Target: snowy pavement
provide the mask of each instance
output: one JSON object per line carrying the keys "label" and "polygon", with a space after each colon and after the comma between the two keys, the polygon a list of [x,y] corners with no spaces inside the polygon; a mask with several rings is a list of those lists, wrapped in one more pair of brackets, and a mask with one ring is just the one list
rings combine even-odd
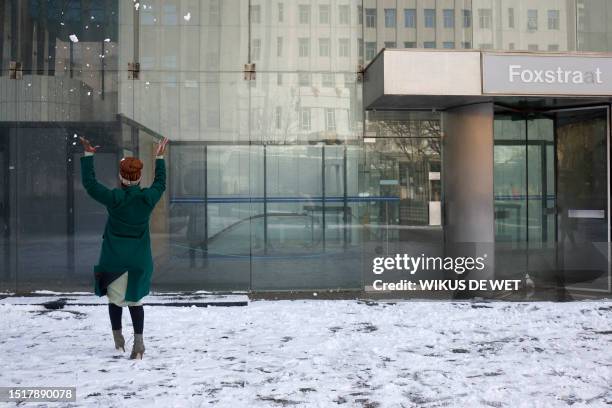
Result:
{"label": "snowy pavement", "polygon": [[244,307],[185,307],[145,306],[145,358],[141,361],[128,360],[132,336],[127,309],[123,316],[127,353],[115,353],[105,306],[67,306],[59,310],[46,310],[40,306],[0,303],[0,386],[77,386],[77,402],[72,404],[28,404],[24,406],[137,407],[375,407],[600,407],[612,405],[612,302],[536,303],[510,303],[430,302],[368,303],[353,301],[253,301]]}

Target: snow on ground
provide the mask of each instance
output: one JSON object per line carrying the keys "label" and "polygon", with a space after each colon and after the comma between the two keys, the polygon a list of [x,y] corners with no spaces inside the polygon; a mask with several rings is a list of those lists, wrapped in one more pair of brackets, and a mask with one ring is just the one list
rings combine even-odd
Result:
{"label": "snow on ground", "polygon": [[610,406],[612,399],[612,302],[536,303],[403,302],[394,304],[349,301],[255,301],[244,307],[183,307],[145,306],[145,358],[141,361],[128,360],[132,336],[128,312],[124,311],[124,333],[129,344],[126,353],[115,353],[105,306],[68,306],[60,310],[46,310],[39,306],[0,304],[0,386],[77,386],[78,401],[71,406],[98,407],[281,407],[285,406],[308,407],[521,407]]}

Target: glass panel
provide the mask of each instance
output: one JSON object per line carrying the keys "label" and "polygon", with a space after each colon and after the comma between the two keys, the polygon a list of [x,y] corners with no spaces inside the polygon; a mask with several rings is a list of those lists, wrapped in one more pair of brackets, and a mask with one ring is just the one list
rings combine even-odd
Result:
{"label": "glass panel", "polygon": [[256,228],[259,221],[257,216],[262,213],[261,204],[252,202],[252,197],[260,196],[258,191],[253,191],[252,179],[257,177],[257,173],[262,171],[261,155],[252,154],[250,146],[208,146],[207,153],[208,219],[209,224],[208,231],[209,268],[207,274],[214,283],[213,288],[223,285],[237,289],[248,289],[250,285],[250,261],[251,245],[262,245],[256,239],[252,239],[252,230]]}
{"label": "glass panel", "polygon": [[[329,5],[320,5],[318,1],[307,0],[298,2],[293,1],[283,2],[282,14],[275,2],[261,4],[261,21],[251,21],[251,61],[256,63],[258,73],[263,72],[295,72],[304,70],[310,72],[331,72],[350,71],[354,72],[360,62],[360,42],[362,29],[357,14],[360,10],[362,0],[350,0],[340,3],[334,2]],[[281,15],[287,17],[281,20]]]}
{"label": "glass panel", "polygon": [[[133,38],[133,6],[119,8],[118,1],[106,1],[103,7],[93,2],[53,2],[25,1],[21,2],[1,2],[0,11],[0,52],[2,70],[0,74],[0,148],[1,164],[0,227],[3,243],[0,243],[3,267],[3,278],[12,281],[8,289],[24,291],[39,289],[70,290],[91,290],[92,267],[98,256],[101,239],[100,214],[103,210],[82,193],[78,160],[82,149],[75,134],[85,136],[102,147],[95,167],[101,180],[116,186],[116,158],[121,139],[117,115],[120,111],[119,96],[123,91],[127,107],[132,101],[129,87],[120,90],[119,77],[127,72],[119,73],[120,43]],[[19,70],[9,70],[11,61],[22,63]]]}
{"label": "glass panel", "polygon": [[206,194],[206,146],[198,144],[177,144],[172,147],[170,167],[171,176],[169,185],[170,203],[169,213],[170,221],[170,255],[173,260],[170,276],[175,276],[179,279],[187,282],[200,281],[204,275],[193,270],[199,263],[201,267],[198,272],[207,267],[208,249],[207,241]]}
{"label": "glass panel", "polygon": [[255,240],[264,242],[262,248],[253,254],[253,289],[313,288],[328,287],[325,277],[334,277],[337,273],[325,273],[324,239],[325,217],[322,182],[322,146],[265,146],[265,202],[264,213],[254,231]]}
{"label": "glass panel", "polygon": [[544,117],[527,119],[525,115],[510,115],[496,114],[494,124],[495,149],[494,154],[495,233],[496,245],[496,272],[497,276],[522,277],[526,274],[544,270],[554,270],[555,228],[554,210],[555,198],[554,126],[551,118]]}
{"label": "glass panel", "polygon": [[555,190],[554,123],[552,114],[550,117],[532,118],[526,121],[527,139],[526,153],[527,157],[526,179],[527,191],[527,217],[525,225],[527,229],[527,245],[528,249],[527,258],[527,271],[531,277],[542,271],[551,271],[556,268],[555,261],[556,233],[555,210],[556,195]]}
{"label": "glass panel", "polygon": [[329,252],[333,249],[340,249],[344,248],[346,238],[345,234],[346,230],[345,223],[349,214],[345,214],[347,203],[344,196],[345,186],[345,146],[325,146],[324,157],[324,187],[325,201],[324,205],[325,229],[325,247]]}
{"label": "glass panel", "polygon": [[[14,137],[10,135],[16,131],[10,126],[0,126],[0,270],[0,292],[15,292],[17,280],[15,261],[16,240],[15,235],[15,218],[13,214],[15,210],[14,189],[10,186],[15,184],[12,178],[15,174],[9,169],[12,164],[10,160],[14,158],[10,151],[12,139],[14,144]],[[6,91],[1,86],[0,91]],[[3,85],[6,84],[3,80]]]}
{"label": "glass panel", "polygon": [[608,189],[607,162],[608,158],[607,121],[607,109],[594,109],[563,112],[558,115],[557,122],[558,196],[558,236],[559,241],[558,260],[561,273],[556,276],[559,285],[567,285],[578,282],[575,287],[600,290],[609,290],[608,243]]}
{"label": "glass panel", "polygon": [[283,72],[258,74],[256,81],[249,82],[247,103],[229,93],[222,95],[238,104],[243,102],[246,110],[250,113],[250,122],[246,124],[251,142],[270,144],[292,144],[324,142],[330,144],[354,143],[361,139],[362,119],[361,94],[361,83],[356,82],[356,74],[350,71],[329,73],[311,72],[302,74]]}
{"label": "glass panel", "polygon": [[612,5],[609,1],[603,0],[576,0],[576,12],[577,50],[582,51],[597,51],[601,52],[612,51]]}
{"label": "glass panel", "polygon": [[398,3],[396,8],[389,8],[391,3],[385,2],[369,3],[365,10],[365,17],[366,23],[363,30],[364,39],[361,43],[364,48],[365,64],[369,63],[382,47],[391,48],[389,44],[405,48],[441,48],[450,49],[471,48],[477,36],[480,43],[496,34],[490,33],[490,28],[483,33],[477,32],[478,28],[472,28],[472,0],[461,0],[453,2],[445,2],[423,1]]}
{"label": "glass panel", "polygon": [[248,0],[207,0],[203,1],[187,0],[150,0],[140,6],[139,59],[143,71],[186,72],[241,72],[248,57]]}
{"label": "glass panel", "polygon": [[554,181],[555,167],[553,151],[554,147],[554,124],[551,117],[527,120],[527,137],[528,141],[527,154],[527,164],[528,222],[528,240],[530,244],[530,249],[543,248],[547,247],[548,243],[555,243],[554,210],[555,188]]}
{"label": "glass panel", "polygon": [[173,146],[171,163],[172,173],[170,185],[170,251],[172,260],[164,270],[167,280],[157,280],[166,287],[179,279],[186,289],[203,288],[209,290],[247,290],[250,286],[250,272],[251,230],[256,214],[251,210],[259,205],[251,202],[251,196],[258,193],[252,190],[251,177],[262,169],[256,155],[251,155],[252,148],[248,146],[206,145],[194,141]]}
{"label": "glass panel", "polygon": [[495,234],[497,242],[503,242],[514,243],[508,248],[519,248],[518,244],[526,241],[527,235],[525,220],[527,213],[526,197],[527,193],[526,181],[526,169],[527,157],[525,149],[526,137],[526,122],[522,119],[518,120],[510,116],[496,115],[494,123],[494,135],[495,139],[494,156],[494,184],[495,206]]}
{"label": "glass panel", "polygon": [[392,41],[406,48],[461,48],[508,50],[551,51],[612,51],[612,4],[604,0],[578,0],[574,2],[563,0],[555,0],[544,2],[535,2],[531,0],[518,0],[508,4],[501,2],[474,2],[470,0],[461,0],[453,2],[440,2],[428,1],[407,3],[397,10],[398,25],[389,24],[389,16],[393,14],[388,2],[364,5],[365,22],[363,43],[366,65],[387,42]]}
{"label": "glass panel", "polygon": [[173,141],[202,141],[241,144],[247,144],[249,139],[249,96],[251,92],[249,82],[243,80],[243,73],[201,73],[166,71],[147,71],[141,73],[142,80],[136,81],[134,95],[135,100],[134,111],[130,116],[141,125],[159,134],[171,136]]}
{"label": "glass panel", "polygon": [[[441,256],[443,238],[441,206],[441,137],[439,115],[430,113],[406,112],[368,112],[367,133],[368,137],[365,144],[365,160],[360,194],[364,200],[360,215],[365,226],[363,233],[365,259],[363,267],[366,289],[380,276],[371,274],[372,258],[387,255],[404,254]],[[393,282],[411,278],[399,271],[391,271],[384,274],[384,282]],[[427,278],[443,277],[436,271],[428,271]]]}

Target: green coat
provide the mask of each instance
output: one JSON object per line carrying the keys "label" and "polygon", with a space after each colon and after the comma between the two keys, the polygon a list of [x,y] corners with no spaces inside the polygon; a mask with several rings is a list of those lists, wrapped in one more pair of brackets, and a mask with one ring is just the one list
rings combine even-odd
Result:
{"label": "green coat", "polygon": [[149,293],[153,266],[149,226],[150,215],[164,192],[166,183],[165,163],[163,159],[155,159],[155,178],[150,188],[142,188],[138,185],[120,188],[109,189],[97,182],[95,177],[93,156],[83,156],[81,160],[81,172],[83,187],[92,198],[105,206],[108,213],[108,217],[103,236],[102,247],[98,264],[94,266],[95,283],[94,287],[96,295],[101,296],[106,294],[107,286],[125,272],[129,272],[125,300],[136,302]]}

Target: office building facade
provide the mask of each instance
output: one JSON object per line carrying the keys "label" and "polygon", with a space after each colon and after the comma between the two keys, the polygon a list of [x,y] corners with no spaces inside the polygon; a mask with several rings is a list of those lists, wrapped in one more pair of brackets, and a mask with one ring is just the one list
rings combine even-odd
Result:
{"label": "office building facade", "polygon": [[[401,254],[437,257],[487,256],[486,278],[535,279],[539,286],[559,285],[596,296],[610,293],[609,158],[609,96],[606,90],[537,91],[532,88],[483,90],[483,86],[501,86],[487,79],[483,60],[490,57],[578,58],[574,71],[612,51],[612,5],[603,0],[302,0],[245,0],[59,1],[25,0],[0,3],[0,288],[7,292],[90,289],[106,215],[104,209],[87,197],[80,183],[78,136],[86,136],[102,147],[96,157],[97,176],[109,186],[117,186],[117,163],[122,156],[136,155],[145,162],[143,183],[152,181],[153,147],[162,135],[170,138],[167,193],[152,215],[151,226],[155,265],[154,290],[263,291],[374,290],[373,259]],[[386,280],[448,277],[448,271],[432,270],[409,276],[397,270],[384,275]],[[512,64],[541,71],[539,59]],[[517,81],[530,76],[515,68]]]}

